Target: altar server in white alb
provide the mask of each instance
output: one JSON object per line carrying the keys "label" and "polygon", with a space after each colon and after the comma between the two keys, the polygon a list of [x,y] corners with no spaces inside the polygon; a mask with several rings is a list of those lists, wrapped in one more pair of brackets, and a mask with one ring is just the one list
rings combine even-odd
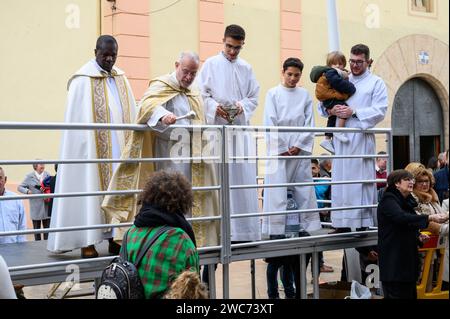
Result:
{"label": "altar server in white alb", "polygon": [[[264,126],[314,127],[313,103],[311,97],[304,88],[297,87],[304,66],[299,58],[288,58],[283,64],[282,83],[268,91],[265,102],[264,117]],[[278,132],[274,131],[266,134],[267,156],[284,156],[311,155],[314,141],[314,132]],[[311,163],[309,159],[290,159],[267,160],[266,169],[265,184],[278,184],[308,182],[313,182],[311,170]],[[298,233],[304,231],[313,231],[321,228],[319,212],[311,213],[298,213],[286,215],[277,215],[264,218],[263,227],[264,236],[279,235],[285,235],[288,227],[290,233]],[[287,206],[287,187],[264,188],[264,212],[286,211]],[[314,186],[296,186],[289,188],[293,190],[293,196],[298,205],[298,209],[317,209]]]}
{"label": "altar server in white alb", "polygon": [[[373,128],[384,119],[388,104],[387,90],[384,81],[370,72],[371,61],[369,48],[363,44],[359,44],[352,47],[349,62],[351,70],[349,81],[355,85],[357,92],[346,101],[348,106],[337,105],[329,111],[331,115],[347,119],[345,126],[351,128],[369,129]],[[376,189],[376,184],[362,183],[340,185],[332,185],[332,207],[371,205],[377,204]],[[351,158],[353,159],[333,159],[332,181],[361,180],[371,180],[376,176],[374,159]],[[336,232],[342,232],[373,226],[374,222],[374,209],[370,208],[345,210],[331,212],[332,226],[336,228]],[[361,155],[376,154],[375,134],[345,133],[348,138],[348,142],[335,141],[335,155]],[[319,103],[319,111],[322,115],[327,116],[325,108]]]}
{"label": "altar server in white alb", "polygon": [[[223,42],[225,47],[218,55],[208,58],[203,65],[199,75],[199,87],[204,101],[207,124],[226,125],[230,124],[237,125],[250,125],[250,121],[257,106],[259,90],[259,85],[250,65],[238,56],[244,44],[245,32],[243,28],[237,25],[228,25],[225,30]],[[231,240],[235,242],[260,240],[260,223],[258,217],[231,219]],[[257,191],[253,189],[231,190],[231,214],[248,213],[258,213]],[[238,163],[229,162],[230,185],[251,184],[256,184],[256,161]],[[254,156],[256,152],[256,145],[250,134],[239,130],[234,132],[236,137],[233,144],[230,143],[231,156]],[[236,116],[225,111],[231,108],[236,110]],[[246,149],[245,144],[250,146]]]}
{"label": "altar server in white alb", "polygon": [[[112,36],[103,35],[99,37],[96,44],[95,57],[87,63],[71,77],[68,83],[68,97],[65,118],[65,123],[110,123],[114,124],[133,123],[136,110],[136,103],[128,81],[123,71],[114,66],[118,51],[118,44]],[[130,135],[130,131],[106,130],[63,130],[60,159],[118,159],[126,142]],[[119,163],[92,163],[88,164],[63,164],[58,167],[58,176],[54,193],[89,192],[106,191],[114,171]],[[54,198],[51,227],[87,226],[104,223],[105,219],[100,207],[102,202],[102,196]],[[50,233],[47,249],[56,253],[60,253],[82,247],[81,255],[85,258],[98,256],[94,245],[102,242],[104,238],[110,239],[109,249],[111,253],[118,253],[119,245],[112,241],[112,234],[105,233],[103,229],[81,231]]]}

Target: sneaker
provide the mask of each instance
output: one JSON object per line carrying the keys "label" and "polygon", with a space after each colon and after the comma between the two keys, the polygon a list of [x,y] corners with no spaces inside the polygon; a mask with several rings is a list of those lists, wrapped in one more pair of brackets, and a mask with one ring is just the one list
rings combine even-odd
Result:
{"label": "sneaker", "polygon": [[333,136],[333,138],[338,140],[343,143],[347,143],[349,142],[349,138],[343,133],[334,133]]}
{"label": "sneaker", "polygon": [[321,148],[322,147],[326,150],[332,154],[335,154],[334,146],[333,145],[331,141],[331,140],[326,139],[320,143]]}

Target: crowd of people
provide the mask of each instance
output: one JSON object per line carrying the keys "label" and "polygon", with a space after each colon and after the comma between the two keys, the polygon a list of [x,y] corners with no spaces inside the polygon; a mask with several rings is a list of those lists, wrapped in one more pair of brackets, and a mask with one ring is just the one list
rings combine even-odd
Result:
{"label": "crowd of people", "polygon": [[[143,258],[139,271],[147,299],[179,296],[180,292],[168,293],[171,285],[178,290],[190,281],[197,292],[191,295],[204,296],[205,287],[191,274],[200,272],[197,247],[219,245],[220,223],[216,221],[187,223],[186,217],[212,216],[219,213],[219,203],[216,191],[192,192],[192,187],[216,185],[220,169],[218,163],[175,160],[184,157],[201,155],[207,140],[195,138],[195,134],[176,134],[168,128],[174,124],[186,125],[205,124],[236,126],[238,138],[230,144],[231,156],[255,156],[255,149],[248,146],[252,138],[249,132],[238,130],[239,126],[248,126],[257,107],[260,88],[250,64],[238,56],[245,43],[245,30],[237,25],[228,25],[225,30],[222,51],[206,60],[201,69],[198,55],[193,52],[182,52],[172,73],[152,79],[137,108],[131,88],[124,72],[114,65],[118,52],[118,44],[112,36],[98,37],[94,57],[69,79],[65,122],[146,124],[153,129],[149,131],[87,130],[64,130],[61,144],[61,159],[104,159],[173,158],[173,161],[72,164],[60,164],[54,192],[59,193],[144,189],[143,195],[116,195],[55,198],[49,210],[49,203],[42,199],[30,199],[30,212],[34,229],[53,227],[85,226],[134,222],[129,230],[119,228],[50,233],[46,248],[53,253],[62,253],[81,248],[82,258],[98,257],[95,245],[107,238],[111,254],[119,254],[121,241],[126,231],[128,256],[133,262],[143,244],[162,226],[171,226]],[[380,158],[341,158],[321,161],[297,158],[313,154],[314,132],[277,132],[277,126],[314,127],[314,110],[312,97],[306,89],[298,86],[305,65],[299,58],[291,57],[284,61],[281,72],[281,83],[266,93],[264,109],[264,125],[275,128],[266,133],[267,155],[276,157],[266,161],[264,182],[268,184],[309,183],[325,177],[334,182],[357,180],[387,179],[387,183],[335,183],[327,185],[264,188],[263,212],[288,211],[290,203],[295,202],[295,210],[312,210],[328,206],[341,207],[328,214],[316,212],[270,215],[262,217],[231,218],[231,243],[256,242],[264,238],[275,239],[306,236],[322,228],[322,221],[331,221],[334,233],[362,231],[376,225],[378,216],[379,245],[363,253],[373,262],[379,262],[385,297],[413,297],[412,284],[416,279],[417,239],[427,240],[417,232],[428,227],[436,232],[449,232],[441,224],[448,220],[448,212],[442,211],[440,204],[448,195],[448,153],[438,157],[441,168],[433,173],[423,167],[408,171],[395,171],[387,177],[385,152],[379,152]],[[346,70],[347,60],[343,52],[328,53],[325,66],[315,66],[309,76],[316,86],[319,113],[328,120],[326,127],[373,128],[384,119],[388,105],[387,89],[382,79],[371,73],[370,49],[364,43],[351,47],[349,63],[350,71]],[[287,297],[300,297],[300,268],[298,256],[267,259],[268,297],[279,298],[274,279],[281,266]],[[333,154],[342,155],[376,154],[374,134],[346,133],[327,133],[321,146]],[[258,194],[254,188],[230,191],[230,214],[235,215],[258,212]],[[0,201],[4,230],[26,229],[24,210],[21,201]],[[229,166],[230,185],[254,184],[256,180],[256,163],[251,161],[230,161]],[[39,194],[44,192],[48,175],[43,164],[36,164],[17,189],[23,194]],[[7,176],[0,167],[0,196],[13,194],[3,189]],[[4,212],[14,215],[17,221],[14,225],[5,222]],[[320,272],[334,271],[325,264],[321,255]],[[23,236],[0,238],[12,242],[24,240]],[[372,208],[352,208],[378,204],[378,215]],[[171,284],[182,272],[184,277],[175,285]]]}

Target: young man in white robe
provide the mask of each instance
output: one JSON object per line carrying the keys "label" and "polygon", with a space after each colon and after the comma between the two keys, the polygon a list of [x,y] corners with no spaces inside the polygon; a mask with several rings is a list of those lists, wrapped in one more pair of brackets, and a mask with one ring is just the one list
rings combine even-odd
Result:
{"label": "young man in white robe", "polygon": [[[72,76],[68,83],[68,97],[65,118],[65,123],[109,123],[118,124],[133,123],[136,111],[136,103],[129,83],[123,71],[114,66],[117,57],[118,47],[116,40],[111,36],[103,35],[98,38],[95,51],[95,59],[91,60]],[[126,142],[130,135],[130,131],[106,130],[63,130],[60,159],[118,159]],[[106,191],[114,171],[119,163],[92,163],[88,164],[60,164],[54,193],[90,192]],[[102,196],[90,196],[86,197],[70,197],[54,199],[51,223],[51,228],[61,227],[88,226],[105,223],[105,219],[100,207],[102,200]],[[117,254],[120,247],[113,241],[111,233],[106,233],[101,229],[92,230],[50,233],[47,249],[52,252],[61,253],[82,247],[81,254],[83,258],[90,258],[99,256],[94,245],[100,243],[106,238],[110,240],[109,249],[110,253]]]}
{"label": "young man in white robe", "polygon": [[[264,126],[271,126],[314,127],[314,116],[311,95],[303,88],[297,87],[303,68],[303,63],[297,58],[288,58],[283,65],[282,80],[281,84],[269,90],[266,96],[264,114]],[[312,213],[297,213],[286,215],[265,216],[263,223],[263,234],[273,239],[279,238],[304,236],[311,232],[321,228],[319,212]],[[268,156],[286,156],[311,155],[314,141],[314,132],[279,132],[274,131],[266,134],[266,140]],[[312,182],[311,161],[307,159],[285,159],[267,160],[266,167],[265,184],[284,184],[289,183]],[[288,202],[287,197],[288,187],[264,188],[264,212],[286,211]],[[317,205],[314,186],[297,186],[288,188],[293,191],[293,198],[296,202],[299,209],[317,209]],[[294,271],[297,296],[299,293],[300,282],[299,269],[299,256],[293,256],[283,259]],[[267,278],[271,275],[268,267]]]}
{"label": "young man in white robe", "polygon": [[[218,55],[208,58],[204,63],[199,75],[198,82],[204,103],[207,124],[222,125],[249,125],[258,102],[259,86],[252,69],[250,65],[238,56],[244,44],[245,32],[243,28],[237,25],[228,25],[225,30],[223,42],[225,47]],[[246,242],[260,240],[260,222],[258,217],[231,219],[231,242]],[[253,189],[241,189],[232,191],[230,196],[231,214],[248,213],[258,213],[257,191]],[[256,184],[256,165],[255,161],[236,162],[230,161],[229,168],[230,185],[251,184]],[[229,156],[256,156],[256,144],[249,133],[241,130],[233,132],[236,137],[235,143],[229,145],[229,150],[237,150],[230,152]],[[226,108],[235,108],[237,113],[235,117],[226,112]]]}
{"label": "young man in white robe", "polygon": [[[369,129],[373,128],[384,119],[388,104],[387,90],[384,81],[371,73],[369,67],[372,62],[369,48],[365,45],[359,44],[352,47],[349,61],[351,70],[349,81],[355,85],[356,93],[346,101],[349,106],[337,105],[330,110],[330,114],[347,119],[345,126],[351,128]],[[332,207],[371,205],[377,204],[376,183],[358,183],[342,185],[332,185]],[[374,159],[333,159],[332,181],[360,180],[372,180],[376,176]],[[337,228],[336,232],[342,232],[374,226],[375,209],[370,208],[358,209],[335,211],[331,212],[332,227]],[[335,141],[335,155],[376,155],[375,134],[345,133],[349,142]],[[319,112],[326,117],[326,109],[319,103]]]}

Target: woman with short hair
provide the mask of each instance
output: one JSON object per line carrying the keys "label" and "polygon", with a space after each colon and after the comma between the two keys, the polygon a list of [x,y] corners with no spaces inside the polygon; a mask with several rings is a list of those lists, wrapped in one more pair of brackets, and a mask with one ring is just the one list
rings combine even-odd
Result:
{"label": "woman with short hair", "polygon": [[428,236],[419,234],[419,230],[427,228],[430,221],[442,223],[448,220],[448,215],[437,214],[433,215],[417,215],[415,211],[417,203],[411,194],[414,186],[414,176],[409,172],[405,170],[395,170],[387,178],[387,188],[378,206],[377,214],[378,216],[378,236],[380,279],[382,283],[384,295],[386,299],[417,299],[416,283],[419,273],[419,259],[418,248],[422,243],[428,239]]}
{"label": "woman with short hair", "polygon": [[[17,189],[20,193],[31,195],[38,195],[43,194],[43,190],[42,183],[45,178],[49,176],[49,173],[45,169],[45,164],[33,164],[33,171],[26,175],[24,179]],[[41,223],[43,228],[49,228],[50,224],[50,215],[48,209],[48,205],[42,197],[37,199],[29,199],[30,207],[30,216],[32,220],[34,230],[35,229],[41,229]],[[36,241],[41,240],[41,234],[39,233],[34,235]],[[47,240],[48,236],[48,233],[44,233],[44,240]]]}

